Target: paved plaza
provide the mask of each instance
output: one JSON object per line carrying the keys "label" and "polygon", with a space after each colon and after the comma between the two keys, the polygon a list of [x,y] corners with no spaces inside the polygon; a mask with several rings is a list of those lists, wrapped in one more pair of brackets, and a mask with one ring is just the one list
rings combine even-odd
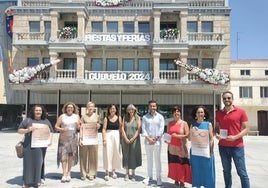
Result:
{"label": "paved plaza", "polygon": [[[60,181],[62,174],[62,169],[57,167],[56,161],[58,133],[54,133],[54,141],[52,146],[48,148],[46,159],[46,179],[45,184],[40,187],[43,188],[84,188],[93,187],[100,188],[104,187],[113,188],[122,188],[127,186],[129,188],[143,187],[156,187],[156,180],[149,186],[144,185],[142,181],[147,174],[146,171],[146,156],[143,144],[142,145],[142,167],[137,168],[136,173],[136,181],[124,181],[124,169],[117,172],[118,179],[110,179],[110,181],[106,181],[103,179],[104,173],[102,158],[102,147],[100,143],[99,148],[99,164],[98,175],[96,179],[92,181],[86,180],[84,181],[80,180],[79,165],[76,165],[72,170],[72,179],[70,183],[61,183]],[[0,188],[12,188],[21,187],[22,183],[22,159],[17,159],[14,147],[16,143],[23,137],[14,131],[0,131],[0,152],[1,163],[0,172]],[[268,154],[267,150],[268,142],[268,136],[247,136],[244,137],[246,148],[245,146],[247,168],[251,183],[252,188],[268,188]],[[167,145],[163,142],[162,151],[162,178],[163,184],[161,187],[165,188],[174,187],[174,182],[167,177]],[[216,188],[224,188],[222,169],[218,152],[218,147],[215,147],[216,175]],[[233,188],[240,188],[240,181],[233,166]],[[101,134],[99,134],[100,142],[101,140]],[[190,187],[192,186],[187,184],[186,187]]]}

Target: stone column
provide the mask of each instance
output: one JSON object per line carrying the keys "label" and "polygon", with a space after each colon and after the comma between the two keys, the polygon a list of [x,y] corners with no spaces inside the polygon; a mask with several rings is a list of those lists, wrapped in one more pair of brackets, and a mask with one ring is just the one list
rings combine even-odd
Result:
{"label": "stone column", "polygon": [[[186,79],[188,80],[188,76],[186,75],[188,75],[186,69],[182,67],[180,67],[181,78]],[[187,61],[188,53],[181,52],[180,55],[180,59],[183,63],[187,63]]]}
{"label": "stone column", "polygon": [[188,41],[187,30],[187,18],[188,14],[186,10],[184,11],[185,10],[181,11],[180,16],[180,21],[181,19],[180,24],[181,24],[180,27],[180,40],[182,41],[186,41],[184,42]]}
{"label": "stone column", "polygon": [[153,11],[154,21],[154,40],[159,40],[160,38],[160,20],[161,12],[159,11],[155,11],[154,13]]}
{"label": "stone column", "polygon": [[[50,71],[49,74],[50,74],[49,78],[55,79],[56,77],[56,75],[57,65],[52,65],[54,66],[50,67]],[[56,52],[49,52],[50,58],[50,60],[55,59],[59,58],[58,57],[58,53]],[[61,62],[59,63],[64,63],[62,62]]]}
{"label": "stone column", "polygon": [[77,38],[84,38],[85,34],[85,16],[84,12],[77,12],[78,20],[77,36]]}
{"label": "stone column", "polygon": [[154,82],[156,82],[160,79],[159,75],[160,63],[160,57],[161,53],[159,52],[153,52],[153,73],[154,77],[153,78]]}
{"label": "stone column", "polygon": [[59,15],[59,13],[55,11],[51,11],[50,13],[51,17],[51,39],[54,39],[54,41],[57,37],[57,33],[59,29],[58,21]]}
{"label": "stone column", "polygon": [[82,51],[78,52],[76,52],[77,60],[77,79],[84,79],[84,65],[85,61],[86,53]]}

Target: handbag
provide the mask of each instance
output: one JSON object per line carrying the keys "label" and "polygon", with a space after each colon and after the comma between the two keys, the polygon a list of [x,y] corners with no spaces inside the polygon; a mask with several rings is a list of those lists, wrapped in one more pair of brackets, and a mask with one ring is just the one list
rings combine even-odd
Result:
{"label": "handbag", "polygon": [[18,142],[15,146],[16,153],[18,158],[23,158],[24,154],[24,149],[23,145],[24,141],[24,137],[22,140]]}

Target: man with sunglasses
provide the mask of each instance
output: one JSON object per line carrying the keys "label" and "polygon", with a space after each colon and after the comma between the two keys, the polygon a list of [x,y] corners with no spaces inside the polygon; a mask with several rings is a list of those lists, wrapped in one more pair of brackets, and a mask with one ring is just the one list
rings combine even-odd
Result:
{"label": "man with sunglasses", "polygon": [[221,159],[225,184],[225,188],[232,188],[232,173],[231,175],[232,159],[233,159],[237,172],[240,178],[242,188],[250,188],[250,184],[249,179],[246,168],[245,161],[244,145],[243,140],[243,136],[247,135],[249,131],[248,118],[244,110],[233,105],[233,93],[229,91],[222,93],[222,99],[224,104],[224,108],[216,112],[216,137],[219,141],[219,152]]}

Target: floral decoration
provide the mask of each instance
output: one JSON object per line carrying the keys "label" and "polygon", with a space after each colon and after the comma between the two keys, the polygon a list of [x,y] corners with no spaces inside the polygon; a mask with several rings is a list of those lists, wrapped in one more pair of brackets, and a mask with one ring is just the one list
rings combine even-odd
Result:
{"label": "floral decoration", "polygon": [[131,1],[129,0],[95,0],[95,4],[98,6],[117,6],[123,3],[124,2]]}
{"label": "floral decoration", "polygon": [[46,64],[41,64],[31,67],[24,67],[23,69],[17,70],[12,70],[14,71],[10,74],[9,75],[9,80],[11,83],[15,83],[17,84],[21,83],[25,83],[29,82],[35,78],[39,73],[48,68],[52,66],[53,65],[55,65],[61,61],[58,59],[54,59],[56,60],[52,60],[50,63]]}
{"label": "floral decoration", "polygon": [[59,33],[59,38],[69,39],[70,38],[75,38],[77,35],[77,28],[75,27],[65,27],[61,29]]}
{"label": "floral decoration", "polygon": [[184,63],[178,59],[173,61],[175,62],[175,64],[181,67],[184,67],[188,72],[189,73],[195,74],[202,80],[211,84],[219,85],[223,85],[228,83],[230,80],[230,78],[228,74],[222,71],[220,71],[214,68],[212,69],[207,68],[203,69],[200,68],[189,64]]}
{"label": "floral decoration", "polygon": [[165,29],[161,30],[160,37],[164,39],[177,39],[178,34],[179,32],[178,28],[173,28],[175,29],[169,28],[171,29]]}

